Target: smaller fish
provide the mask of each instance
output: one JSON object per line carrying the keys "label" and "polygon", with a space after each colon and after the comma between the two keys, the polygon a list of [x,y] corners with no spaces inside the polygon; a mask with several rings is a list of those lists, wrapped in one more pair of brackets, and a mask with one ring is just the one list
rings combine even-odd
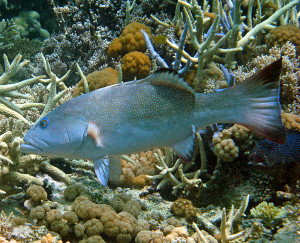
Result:
{"label": "smaller fish", "polygon": [[284,144],[278,144],[266,139],[259,141],[254,149],[250,154],[250,160],[249,164],[252,165],[267,169],[273,169],[281,167],[284,168],[284,167],[288,168],[292,164],[296,164],[300,166],[300,133],[292,132],[287,132],[287,136],[286,140]]}
{"label": "smaller fish", "polygon": [[159,44],[165,44],[167,39],[164,35],[161,34],[155,37],[155,42]]}

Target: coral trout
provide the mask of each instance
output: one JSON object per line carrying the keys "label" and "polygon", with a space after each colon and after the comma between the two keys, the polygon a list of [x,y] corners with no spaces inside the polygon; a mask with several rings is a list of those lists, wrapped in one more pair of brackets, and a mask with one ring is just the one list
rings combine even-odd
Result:
{"label": "coral trout", "polygon": [[276,167],[284,167],[288,168],[292,164],[297,164],[300,168],[300,133],[296,132],[287,132],[287,136],[286,140],[284,144],[278,144],[266,139],[259,141],[254,149],[250,154],[250,160],[249,164],[252,165],[257,166],[268,169],[277,169]]}
{"label": "coral trout", "polygon": [[109,174],[112,180],[120,175],[120,164],[110,158],[116,155],[128,154],[166,146],[171,146],[178,155],[188,159],[192,153],[195,131],[206,126],[216,123],[237,123],[247,127],[275,142],[283,143],[285,139],[285,130],[282,124],[279,100],[279,79],[282,63],[281,58],[249,78],[242,83],[219,92],[207,94],[196,93],[182,78],[172,72],[164,70],[156,72],[143,79],[110,86],[74,98],[62,104],[47,115],[36,122],[24,137],[24,142],[21,146],[22,152],[49,156],[76,159],[89,159],[94,160],[95,172],[99,180],[103,185],[107,184]]}

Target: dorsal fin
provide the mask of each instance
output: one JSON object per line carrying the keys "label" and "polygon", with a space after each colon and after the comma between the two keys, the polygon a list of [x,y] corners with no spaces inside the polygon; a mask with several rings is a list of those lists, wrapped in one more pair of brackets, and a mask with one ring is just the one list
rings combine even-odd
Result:
{"label": "dorsal fin", "polygon": [[179,89],[183,91],[188,92],[193,95],[195,95],[195,93],[193,89],[185,82],[183,78],[180,77],[178,73],[175,70],[164,68],[158,70],[154,73],[150,75],[146,78],[140,81],[143,82],[148,82],[153,85],[156,85],[167,86]]}

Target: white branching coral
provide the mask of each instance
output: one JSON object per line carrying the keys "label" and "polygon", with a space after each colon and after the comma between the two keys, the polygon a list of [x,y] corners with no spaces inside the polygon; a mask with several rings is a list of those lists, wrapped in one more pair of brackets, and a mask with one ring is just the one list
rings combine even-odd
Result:
{"label": "white branching coral", "polygon": [[[23,87],[31,84],[38,81],[46,76],[39,76],[28,79],[15,83],[11,84],[9,83],[12,77],[16,75],[24,66],[28,64],[27,60],[21,62],[22,58],[22,55],[18,54],[12,62],[11,64],[5,54],[4,57],[5,70],[0,77],[0,103],[2,103],[0,106],[0,113],[5,115],[14,117],[21,120],[27,124],[31,124],[23,115],[22,109],[27,108],[29,105],[26,106],[22,105],[20,107],[9,100],[11,98],[31,98],[26,95],[16,91]],[[36,106],[36,104],[32,104],[32,106]]]}
{"label": "white branching coral", "polygon": [[[233,227],[233,225],[240,221],[244,215],[244,213],[246,210],[248,206],[249,200],[249,195],[245,196],[242,202],[240,207],[236,210],[235,211],[234,206],[233,204],[227,216],[225,207],[222,209],[221,222],[220,229],[204,217],[203,218],[200,214],[196,214],[199,221],[203,223],[204,227],[214,235],[214,236],[219,235],[221,236],[221,242],[224,243],[228,243],[231,241],[237,240],[242,237],[245,233],[246,232],[242,231],[237,233],[232,233]],[[196,223],[195,225],[194,223],[193,225],[197,232],[198,232]]]}
{"label": "white branching coral", "polygon": [[[207,172],[207,160],[205,150],[202,139],[199,133],[197,131],[196,136],[201,159],[201,168],[195,172],[188,173],[184,173],[184,165],[183,161],[179,158],[174,162],[173,152],[171,148],[166,148],[165,157],[159,148],[158,151],[155,155],[156,156],[158,165],[156,165],[157,169],[159,170],[159,174],[152,176],[146,176],[152,180],[161,180],[156,188],[159,189],[165,185],[165,184],[170,183],[173,185],[173,189],[172,194],[176,194],[180,188],[186,195],[189,195],[192,189],[198,189],[206,185],[205,184],[200,177],[204,175],[207,178],[211,177]],[[190,166],[194,163],[197,153],[194,153],[192,160],[187,166]]]}

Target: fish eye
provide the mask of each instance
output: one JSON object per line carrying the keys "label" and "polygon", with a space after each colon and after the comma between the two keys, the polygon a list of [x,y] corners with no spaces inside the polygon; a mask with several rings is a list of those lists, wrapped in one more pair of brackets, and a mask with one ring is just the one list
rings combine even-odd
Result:
{"label": "fish eye", "polygon": [[46,128],[48,126],[49,122],[50,121],[46,118],[43,118],[39,123],[40,127],[42,128]]}

